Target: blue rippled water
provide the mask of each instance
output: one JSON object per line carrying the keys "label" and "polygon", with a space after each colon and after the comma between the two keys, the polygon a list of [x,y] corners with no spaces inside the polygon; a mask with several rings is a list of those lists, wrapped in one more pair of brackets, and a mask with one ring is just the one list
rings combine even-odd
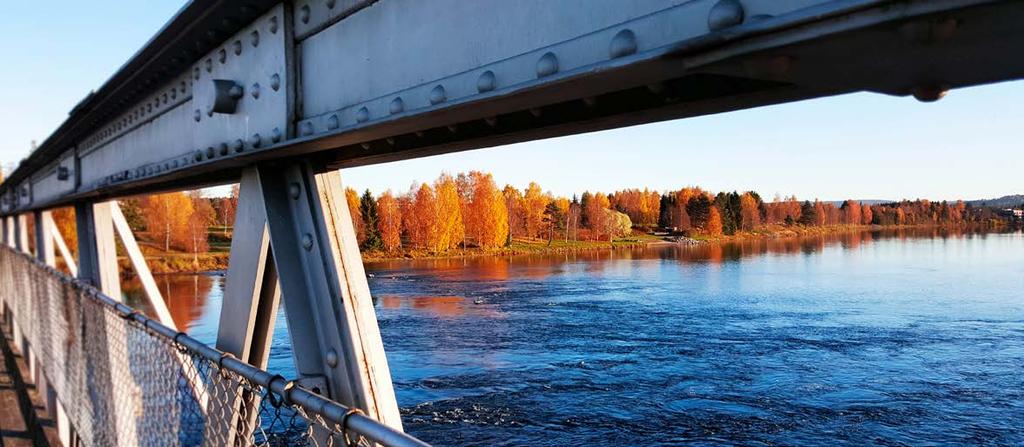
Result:
{"label": "blue rippled water", "polygon": [[[669,246],[578,255],[376,263],[367,267],[406,430],[436,445],[891,445],[1024,445],[1024,237],[1020,234],[952,234],[933,232],[875,233],[700,247]],[[193,306],[191,332],[207,337],[214,335],[221,283],[214,278],[201,305]],[[290,371],[291,360],[282,318],[274,341],[272,368]]]}

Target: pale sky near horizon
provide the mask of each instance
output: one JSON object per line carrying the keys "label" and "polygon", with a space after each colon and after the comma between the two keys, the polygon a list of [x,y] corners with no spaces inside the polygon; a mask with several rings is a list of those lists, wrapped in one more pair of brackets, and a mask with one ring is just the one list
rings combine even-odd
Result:
{"label": "pale sky near horizon", "polygon": [[[630,187],[646,187],[662,191],[696,184],[713,191],[754,189],[768,199],[777,194],[828,200],[926,198],[935,200],[988,198],[1024,193],[1024,148],[1020,142],[1024,128],[1024,81],[956,90],[937,103],[923,104],[910,99],[864,93],[512,145],[342,171],[345,184],[360,189],[405,191],[416,181],[433,181],[441,171],[454,173],[476,169],[493,173],[498,183],[524,187],[531,179],[553,193],[566,196],[586,190],[610,191]],[[0,74],[0,163],[6,167],[27,155],[31,140],[43,141],[91,89],[98,88],[180,8],[182,2],[147,0],[98,5],[91,2],[10,2],[0,20],[0,51],[10,63]]]}

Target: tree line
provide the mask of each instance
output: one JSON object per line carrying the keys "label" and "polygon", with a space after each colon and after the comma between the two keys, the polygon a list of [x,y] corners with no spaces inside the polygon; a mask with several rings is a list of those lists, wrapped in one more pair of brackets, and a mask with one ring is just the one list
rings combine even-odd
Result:
{"label": "tree line", "polygon": [[403,194],[396,195],[389,190],[375,197],[368,189],[361,195],[351,188],[346,188],[346,197],[358,240],[363,249],[393,253],[403,249],[421,249],[438,252],[459,248],[495,249],[508,246],[516,239],[548,241],[607,240],[630,235],[634,230],[648,232],[660,230],[682,235],[712,237],[790,226],[877,225],[958,225],[989,222],[997,217],[991,209],[970,207],[961,201],[951,203],[922,200],[867,204],[852,200],[836,203],[777,197],[767,203],[755,191],[711,193],[695,186],[662,193],[648,189],[628,189],[607,193],[586,191],[572,198],[555,196],[533,181],[522,191],[508,184],[499,190],[491,174],[472,171],[456,175],[442,174],[433,182],[416,184]]}
{"label": "tree line", "polygon": [[[453,175],[443,173],[431,183],[418,183],[401,195],[388,191],[376,196],[368,190],[360,194],[350,187],[344,191],[358,242],[363,250],[397,253],[402,250],[423,250],[439,253],[462,247],[492,250],[510,246],[516,241],[546,242],[561,241],[612,241],[639,232],[649,233],[659,231],[692,237],[715,237],[746,232],[768,231],[791,226],[815,227],[842,225],[961,225],[989,223],[1000,218],[992,208],[972,206],[961,201],[943,202],[920,200],[869,204],[851,200],[836,203],[777,196],[768,203],[755,191],[712,193],[695,186],[667,192],[633,188],[606,193],[586,191],[571,197],[555,196],[533,181],[522,190],[508,184],[499,189],[491,173],[475,171]],[[227,241],[237,208],[238,185],[234,185],[229,196],[208,198],[196,191],[167,193],[124,199],[119,202],[131,228],[164,252],[179,251],[197,255],[209,250],[210,237]],[[54,210],[55,221],[71,247],[75,247],[73,211],[66,209]]]}

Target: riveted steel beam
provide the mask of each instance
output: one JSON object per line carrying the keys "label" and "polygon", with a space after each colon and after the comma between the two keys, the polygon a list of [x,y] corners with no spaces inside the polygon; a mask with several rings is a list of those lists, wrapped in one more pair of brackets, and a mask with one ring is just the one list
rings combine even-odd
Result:
{"label": "riveted steel beam", "polygon": [[[232,20],[227,2],[206,5],[223,23],[212,23],[197,16],[192,3],[164,32],[194,36],[181,20],[208,27],[202,42],[183,43],[162,34],[151,44],[182,56],[161,75],[133,81],[120,71],[114,78],[126,80],[116,89],[104,87],[74,111],[68,122],[0,186],[0,214],[44,208],[75,201],[222,183],[237,179],[243,167],[270,160],[306,158],[322,169],[383,162],[548,137],[721,112],[857,91],[871,91],[935,101],[948,89],[1024,77],[1024,60],[1013,57],[1024,44],[1024,3],[1001,0],[655,0],[635,3],[612,0],[522,1],[304,0],[278,4],[258,2]],[[161,60],[149,46],[142,52],[152,61]]]}

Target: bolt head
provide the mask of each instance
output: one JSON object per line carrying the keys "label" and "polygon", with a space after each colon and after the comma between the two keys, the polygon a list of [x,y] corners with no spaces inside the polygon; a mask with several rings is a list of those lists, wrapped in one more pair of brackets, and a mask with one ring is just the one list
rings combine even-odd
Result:
{"label": "bolt head", "polygon": [[333,349],[329,349],[325,355],[325,359],[328,366],[332,368],[336,367],[338,363],[338,359],[337,352]]}
{"label": "bolt head", "polygon": [[310,17],[310,9],[308,5],[304,5],[300,8],[299,15],[300,21],[305,24],[309,23]]}
{"label": "bolt head", "polygon": [[278,74],[274,74],[271,76],[270,83],[271,87],[273,91],[278,91],[280,87],[280,77]]}
{"label": "bolt head", "polygon": [[327,123],[327,128],[330,130],[334,130],[340,127],[340,122],[338,117],[337,114],[333,114],[328,118]]}
{"label": "bolt head", "polygon": [[431,90],[429,98],[431,104],[434,105],[444,102],[446,99],[446,93],[444,87],[440,85],[438,85]]}
{"label": "bolt head", "polygon": [[390,103],[389,110],[390,114],[396,114],[401,113],[404,109],[404,102],[401,97],[397,97]]}
{"label": "bolt head", "polygon": [[545,77],[557,73],[559,69],[559,66],[557,58],[552,52],[547,52],[537,61],[536,72],[538,77]]}
{"label": "bolt head", "polygon": [[240,139],[236,139],[233,143],[233,148],[236,153],[238,152],[242,152],[244,149],[244,142]]}
{"label": "bolt head", "polygon": [[300,195],[301,191],[301,189],[298,183],[294,182],[293,182],[289,184],[289,194],[292,199],[298,199]]}
{"label": "bolt head", "polygon": [[477,88],[478,92],[482,93],[491,91],[496,88],[496,79],[495,75],[492,71],[488,70],[481,74],[479,78],[478,77]]}
{"label": "bolt head", "polygon": [[242,51],[242,44],[240,41],[236,40],[232,45],[233,47],[233,51],[235,55],[240,55]]}
{"label": "bolt head", "polygon": [[720,0],[710,9],[708,17],[708,27],[710,31],[716,31],[741,24],[743,22],[745,13],[742,4],[737,0]]}
{"label": "bolt head", "polygon": [[636,53],[637,49],[637,42],[635,34],[632,30],[625,29],[618,32],[613,38],[610,44],[609,51],[610,58],[617,58],[622,57]]}
{"label": "bolt head", "polygon": [[250,137],[249,142],[249,143],[252,147],[256,148],[259,148],[261,144],[261,137],[259,133],[255,133]]}
{"label": "bolt head", "polygon": [[356,121],[360,123],[368,121],[369,117],[369,112],[367,108],[368,107],[361,107],[356,113]]}
{"label": "bolt head", "polygon": [[302,242],[301,240],[302,245],[305,250],[311,250],[311,249],[313,245],[313,240],[312,236],[308,233],[307,233],[302,236]]}

